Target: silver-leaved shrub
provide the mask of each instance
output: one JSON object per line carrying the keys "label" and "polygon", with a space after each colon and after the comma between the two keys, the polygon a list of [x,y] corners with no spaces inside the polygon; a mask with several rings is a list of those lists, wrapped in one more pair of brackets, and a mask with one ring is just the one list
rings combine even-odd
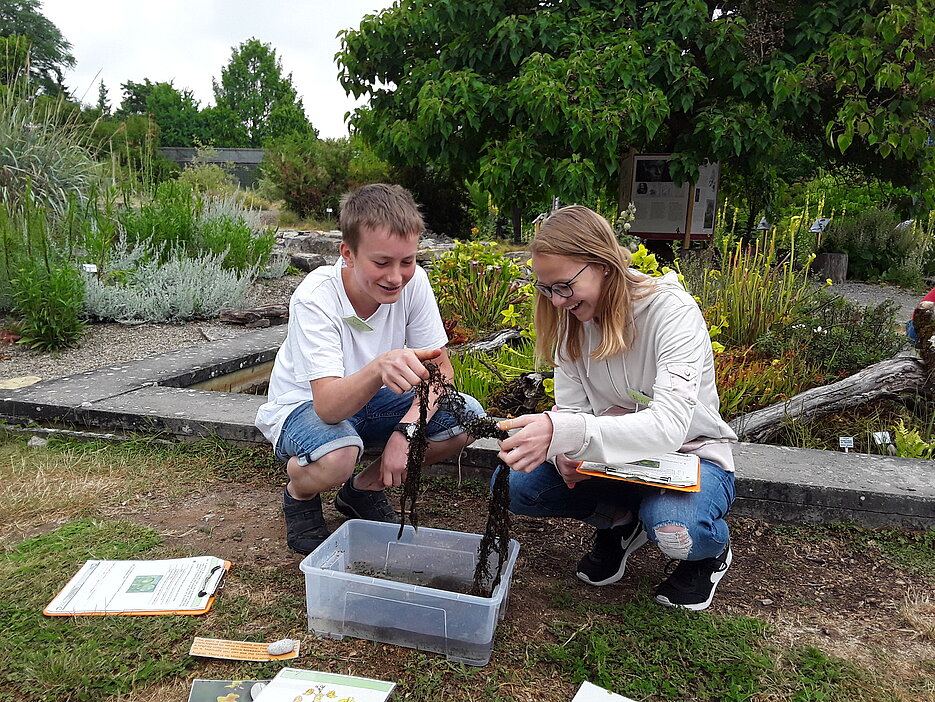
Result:
{"label": "silver-leaved shrub", "polygon": [[144,244],[130,246],[124,239],[115,246],[109,271],[100,276],[94,273],[85,274],[85,313],[89,318],[127,323],[158,322],[179,322],[216,317],[223,307],[241,307],[255,271],[251,270],[242,273],[222,268],[223,254],[206,254],[192,258],[178,252],[164,261]]}

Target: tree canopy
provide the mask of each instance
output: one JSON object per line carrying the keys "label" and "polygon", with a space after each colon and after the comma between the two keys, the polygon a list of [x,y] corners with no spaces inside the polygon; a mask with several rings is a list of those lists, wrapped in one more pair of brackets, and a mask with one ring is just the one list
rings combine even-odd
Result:
{"label": "tree canopy", "polygon": [[124,97],[117,115],[126,115],[135,114],[150,115],[159,127],[160,145],[165,146],[176,146],[189,147],[194,145],[197,140],[205,140],[206,127],[196,99],[192,91],[187,89],[177,90],[171,82],[153,82],[145,78],[143,84],[129,81],[121,85]]}
{"label": "tree canopy", "polygon": [[240,146],[261,147],[266,140],[295,132],[311,131],[302,102],[293,86],[291,73],[283,76],[283,69],[274,49],[270,45],[251,38],[233,50],[229,63],[222,69],[220,82],[213,82],[217,109],[228,116],[235,116],[239,123],[243,141]]}
{"label": "tree canopy", "polygon": [[32,81],[46,94],[62,94],[66,92],[63,81],[63,71],[75,65],[75,60],[71,52],[71,44],[65,40],[58,28],[40,12],[40,0],[0,0],[0,37],[9,37],[18,35],[26,37],[30,48],[30,73]]}
{"label": "tree canopy", "polygon": [[369,105],[355,111],[350,123],[395,165],[433,164],[460,177],[478,178],[500,203],[546,202],[554,195],[568,201],[617,192],[622,163],[630,150],[674,153],[670,170],[676,181],[693,180],[705,159],[732,165],[737,172],[751,173],[770,164],[777,144],[793,139],[814,143],[828,160],[846,162],[888,179],[926,189],[932,184],[932,158],[923,146],[935,96],[935,25],[929,4],[918,0],[826,0],[819,2],[664,0],[490,0],[402,0],[389,9],[364,18],[358,29],[343,32],[339,75],[346,92],[369,98]]}

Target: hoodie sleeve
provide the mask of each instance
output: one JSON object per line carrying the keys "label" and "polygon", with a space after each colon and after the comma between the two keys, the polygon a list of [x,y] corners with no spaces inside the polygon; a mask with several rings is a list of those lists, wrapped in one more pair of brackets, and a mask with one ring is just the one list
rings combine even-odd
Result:
{"label": "hoodie sleeve", "polygon": [[652,401],[646,409],[622,415],[604,416],[582,413],[573,416],[556,413],[549,415],[553,422],[553,440],[549,450],[549,457],[562,453],[573,459],[609,463],[622,463],[677,450],[691,437],[687,436],[698,399],[700,380],[706,357],[710,352],[710,339],[699,309],[674,295],[652,313],[640,333],[652,335],[645,347],[654,355],[654,359],[627,359],[654,366],[654,375]]}
{"label": "hoodie sleeve", "polygon": [[566,452],[559,447],[566,446],[580,446],[584,439],[584,415],[592,413],[591,403],[574,366],[567,365],[563,367],[558,365],[554,370],[554,385],[557,410],[549,413],[553,426],[553,437],[548,453],[548,458]]}

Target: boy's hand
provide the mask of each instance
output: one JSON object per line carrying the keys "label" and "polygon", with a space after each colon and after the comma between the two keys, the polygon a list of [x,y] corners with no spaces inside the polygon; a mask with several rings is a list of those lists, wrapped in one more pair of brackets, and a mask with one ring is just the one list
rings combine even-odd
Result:
{"label": "boy's hand", "polygon": [[506,439],[499,441],[501,450],[497,456],[515,471],[530,472],[546,460],[548,449],[552,439],[553,429],[552,423],[548,415],[542,414],[524,415],[516,418],[504,420],[499,423],[499,428],[507,431],[520,428],[520,431]]}
{"label": "boy's hand", "polygon": [[394,431],[386,443],[381,460],[381,476],[384,486],[401,486],[406,477],[409,448],[409,443],[400,432]]}
{"label": "boy's hand", "polygon": [[397,394],[402,394],[429,378],[429,373],[423,362],[438,358],[441,354],[443,349],[397,349],[380,355],[377,359],[381,380],[385,386]]}

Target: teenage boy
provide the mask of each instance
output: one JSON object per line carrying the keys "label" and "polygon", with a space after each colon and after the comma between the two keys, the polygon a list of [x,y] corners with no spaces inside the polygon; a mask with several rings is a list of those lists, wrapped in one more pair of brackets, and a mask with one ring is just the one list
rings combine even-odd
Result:
{"label": "teenage boy", "polygon": [[[289,480],[282,495],[288,546],[302,555],[312,551],[330,534],[322,514],[321,491],[340,486],[334,505],[346,517],[398,523],[399,519],[384,494],[384,486],[400,486],[405,479],[409,445],[420,412],[414,388],[430,376],[423,362],[435,362],[449,382],[454,374],[444,347],[448,340],[426,272],[415,262],[419,239],[424,223],[411,194],[399,186],[374,183],[343,196],[339,221],[342,234],[339,262],[312,271],[292,294],[287,337],[276,356],[267,401],[257,412],[256,425],[273,445],[276,455],[285,462]],[[427,411],[426,434],[429,440],[424,463],[428,465],[458,454],[471,440],[455,417],[436,403],[434,394]],[[384,447],[381,456],[355,476],[354,468],[364,449]],[[468,417],[484,415],[475,399],[464,394]]]}

